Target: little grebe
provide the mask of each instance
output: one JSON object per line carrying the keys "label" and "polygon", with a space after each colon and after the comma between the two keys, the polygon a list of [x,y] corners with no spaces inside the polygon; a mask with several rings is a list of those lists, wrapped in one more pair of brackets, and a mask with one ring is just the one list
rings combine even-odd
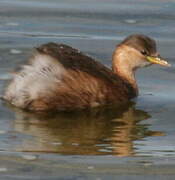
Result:
{"label": "little grebe", "polygon": [[117,46],[113,54],[112,63],[112,70],[88,56],[69,46],[62,44],[50,43],[39,46],[33,55],[29,60],[28,64],[23,66],[20,71],[15,74],[13,79],[6,89],[3,99],[7,100],[10,103],[17,107],[28,110],[37,111],[68,110],[81,109],[103,105],[123,103],[128,101],[138,95],[138,89],[135,78],[135,71],[137,68],[147,66],[153,64],[159,64],[165,66],[169,66],[168,63],[160,58],[156,50],[156,44],[154,40],[144,35],[132,35],[128,37]]}

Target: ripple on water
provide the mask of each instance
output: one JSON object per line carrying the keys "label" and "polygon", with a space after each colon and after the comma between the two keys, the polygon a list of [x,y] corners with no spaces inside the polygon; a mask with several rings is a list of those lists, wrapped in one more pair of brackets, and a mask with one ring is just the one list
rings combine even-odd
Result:
{"label": "ripple on water", "polygon": [[125,19],[124,22],[128,24],[136,24],[137,22],[137,20],[133,19]]}
{"label": "ripple on water", "polygon": [[9,22],[5,24],[8,26],[19,26],[19,23],[13,22]]}
{"label": "ripple on water", "polygon": [[8,80],[12,78],[12,74],[8,73],[2,73],[4,74],[0,74],[0,80]]}
{"label": "ripple on water", "polygon": [[21,54],[23,52],[21,50],[17,49],[11,49],[10,52],[12,54]]}

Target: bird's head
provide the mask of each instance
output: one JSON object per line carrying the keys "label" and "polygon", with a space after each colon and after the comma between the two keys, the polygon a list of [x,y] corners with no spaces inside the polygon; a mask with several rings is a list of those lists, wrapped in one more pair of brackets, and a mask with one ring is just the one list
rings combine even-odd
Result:
{"label": "bird's head", "polygon": [[135,70],[136,69],[140,67],[143,67],[148,66],[154,64],[158,64],[164,66],[170,66],[170,64],[162,58],[160,56],[158,52],[157,53],[156,43],[153,39],[147,36],[138,34],[137,34],[129,36],[125,39],[119,44],[114,52],[113,58],[114,64],[116,60],[117,61],[126,61],[125,64],[127,63],[130,68]]}

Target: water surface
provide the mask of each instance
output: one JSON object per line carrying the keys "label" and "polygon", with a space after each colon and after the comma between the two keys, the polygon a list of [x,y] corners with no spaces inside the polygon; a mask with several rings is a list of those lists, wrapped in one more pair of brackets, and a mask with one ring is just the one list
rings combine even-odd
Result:
{"label": "water surface", "polygon": [[128,156],[175,157],[175,125],[174,120],[175,98],[174,94],[175,90],[174,81],[175,81],[174,64],[175,24],[175,4],[173,0],[166,1],[158,0],[156,1],[144,0],[140,4],[138,0],[117,1],[109,0],[108,2],[102,1],[83,1],[77,0],[73,2],[68,0],[63,2],[43,0],[43,1],[1,0],[0,13],[0,89],[1,93],[11,76],[10,74],[19,64],[23,64],[30,55],[32,48],[42,43],[51,41],[68,44],[94,57],[106,65],[110,67],[111,59],[111,55],[115,45],[128,35],[134,33],[142,33],[150,36],[156,39],[158,43],[158,48],[162,56],[169,60],[172,65],[171,69],[158,66],[154,66],[137,71],[137,76],[140,92],[139,97],[132,103],[119,108],[117,107],[111,107],[76,113],[61,113],[49,115],[37,115],[18,110],[1,103],[0,108],[0,151],[15,152],[52,153],[56,155],[94,155]]}

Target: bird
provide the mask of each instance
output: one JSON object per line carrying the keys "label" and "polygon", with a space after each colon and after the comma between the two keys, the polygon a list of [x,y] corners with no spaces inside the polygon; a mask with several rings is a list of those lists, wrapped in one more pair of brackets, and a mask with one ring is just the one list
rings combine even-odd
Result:
{"label": "bird", "polygon": [[132,34],[119,43],[114,50],[112,57],[112,66],[111,68],[104,65],[95,59],[68,45],[51,42],[37,46],[25,65],[22,65],[18,71],[14,73],[13,77],[6,88],[3,97],[4,100],[14,106],[21,109],[36,112],[68,111],[87,109],[98,107],[123,104],[138,96],[138,87],[136,82],[135,71],[139,68],[149,66],[153,64],[158,64],[167,67],[171,65],[161,57],[157,51],[155,40],[143,34]]}

